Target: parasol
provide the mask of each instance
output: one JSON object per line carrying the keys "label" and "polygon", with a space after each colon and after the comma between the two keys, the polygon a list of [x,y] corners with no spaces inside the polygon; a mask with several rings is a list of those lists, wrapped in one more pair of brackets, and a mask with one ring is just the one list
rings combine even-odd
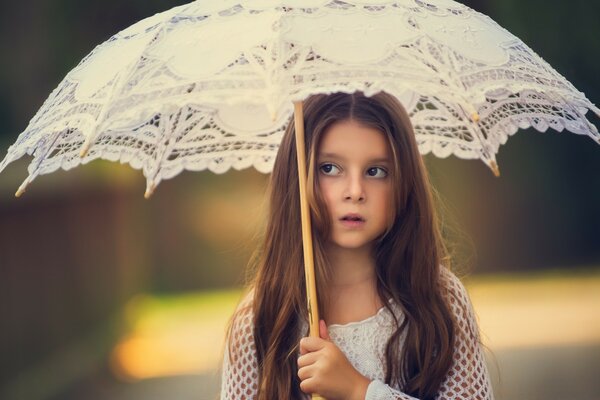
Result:
{"label": "parasol", "polygon": [[[67,170],[99,158],[126,163],[142,171],[147,180],[146,198],[150,196],[162,180],[170,179],[184,170],[221,172],[252,167],[267,174],[272,167],[283,131],[295,109],[300,164],[303,160],[301,101],[312,94],[362,91],[368,96],[383,90],[399,98],[410,115],[421,154],[483,160],[496,175],[500,173],[494,156],[511,135],[524,128],[565,130],[587,136],[600,144],[600,133],[584,116],[590,110],[600,116],[600,110],[524,43],[484,15],[451,0],[305,0],[203,1],[182,5],[140,21],[99,45],[74,68],[50,95],[0,163],[0,170],[26,154],[33,155],[27,177],[17,192],[19,196],[36,177],[61,169]],[[306,176],[304,167],[300,166],[305,261],[312,263],[309,219],[302,187]],[[310,266],[306,269],[312,312],[316,313],[316,295]]]}

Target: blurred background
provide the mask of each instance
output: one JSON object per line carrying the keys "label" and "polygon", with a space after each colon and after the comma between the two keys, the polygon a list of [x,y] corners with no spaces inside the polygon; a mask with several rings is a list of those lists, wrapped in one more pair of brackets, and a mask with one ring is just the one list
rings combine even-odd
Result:
{"label": "blurred background", "polygon": [[[0,399],[215,399],[220,385],[219,367],[225,327],[246,278],[244,270],[264,223],[264,194],[268,177],[250,169],[218,176],[210,173],[184,173],[160,185],[151,200],[144,200],[145,179],[127,166],[98,161],[68,172],[58,172],[38,178],[20,200],[13,194],[26,176],[26,158],[9,166],[0,176]],[[600,149],[590,138],[564,132],[526,130],[511,138],[497,156],[502,176],[496,179],[482,162],[426,157],[450,238],[456,242],[457,265],[472,296],[487,350],[497,399],[600,399],[600,241]],[[73,67],[98,44],[134,22],[185,2],[160,0],[99,1],[41,0],[2,1],[0,10],[0,157],[17,137],[52,90]],[[580,0],[472,0],[464,3],[490,16],[520,38],[596,103],[600,104],[600,3]],[[464,245],[467,234],[472,246]]]}

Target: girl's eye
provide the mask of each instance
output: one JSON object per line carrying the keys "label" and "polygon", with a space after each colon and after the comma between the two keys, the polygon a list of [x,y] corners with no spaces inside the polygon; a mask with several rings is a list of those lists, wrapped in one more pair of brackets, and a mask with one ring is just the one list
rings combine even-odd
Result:
{"label": "girl's eye", "polygon": [[380,167],[371,167],[373,168],[369,168],[367,172],[369,176],[379,178],[383,178],[387,176],[387,171],[384,169]]}
{"label": "girl's eye", "polygon": [[331,164],[323,164],[322,166],[321,164],[320,170],[326,175],[335,175],[334,169],[339,171],[339,170],[335,165]]}

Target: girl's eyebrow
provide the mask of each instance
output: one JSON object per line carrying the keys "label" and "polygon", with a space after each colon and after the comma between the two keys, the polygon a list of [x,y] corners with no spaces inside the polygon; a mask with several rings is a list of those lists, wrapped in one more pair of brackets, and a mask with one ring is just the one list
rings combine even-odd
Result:
{"label": "girl's eyebrow", "polygon": [[[335,153],[319,153],[317,158],[333,158],[338,159],[344,161],[346,160],[346,158],[342,156]],[[370,159],[367,161],[370,163],[377,163],[382,162],[387,163],[391,163],[391,160],[387,157],[380,157],[376,158]]]}

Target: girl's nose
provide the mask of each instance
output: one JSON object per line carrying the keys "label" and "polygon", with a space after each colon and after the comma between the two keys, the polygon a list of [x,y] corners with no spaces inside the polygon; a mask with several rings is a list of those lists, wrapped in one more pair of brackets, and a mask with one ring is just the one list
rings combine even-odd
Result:
{"label": "girl's nose", "polygon": [[362,176],[349,176],[347,183],[346,191],[344,196],[345,200],[358,201],[364,201],[365,199],[364,184],[362,180]]}

